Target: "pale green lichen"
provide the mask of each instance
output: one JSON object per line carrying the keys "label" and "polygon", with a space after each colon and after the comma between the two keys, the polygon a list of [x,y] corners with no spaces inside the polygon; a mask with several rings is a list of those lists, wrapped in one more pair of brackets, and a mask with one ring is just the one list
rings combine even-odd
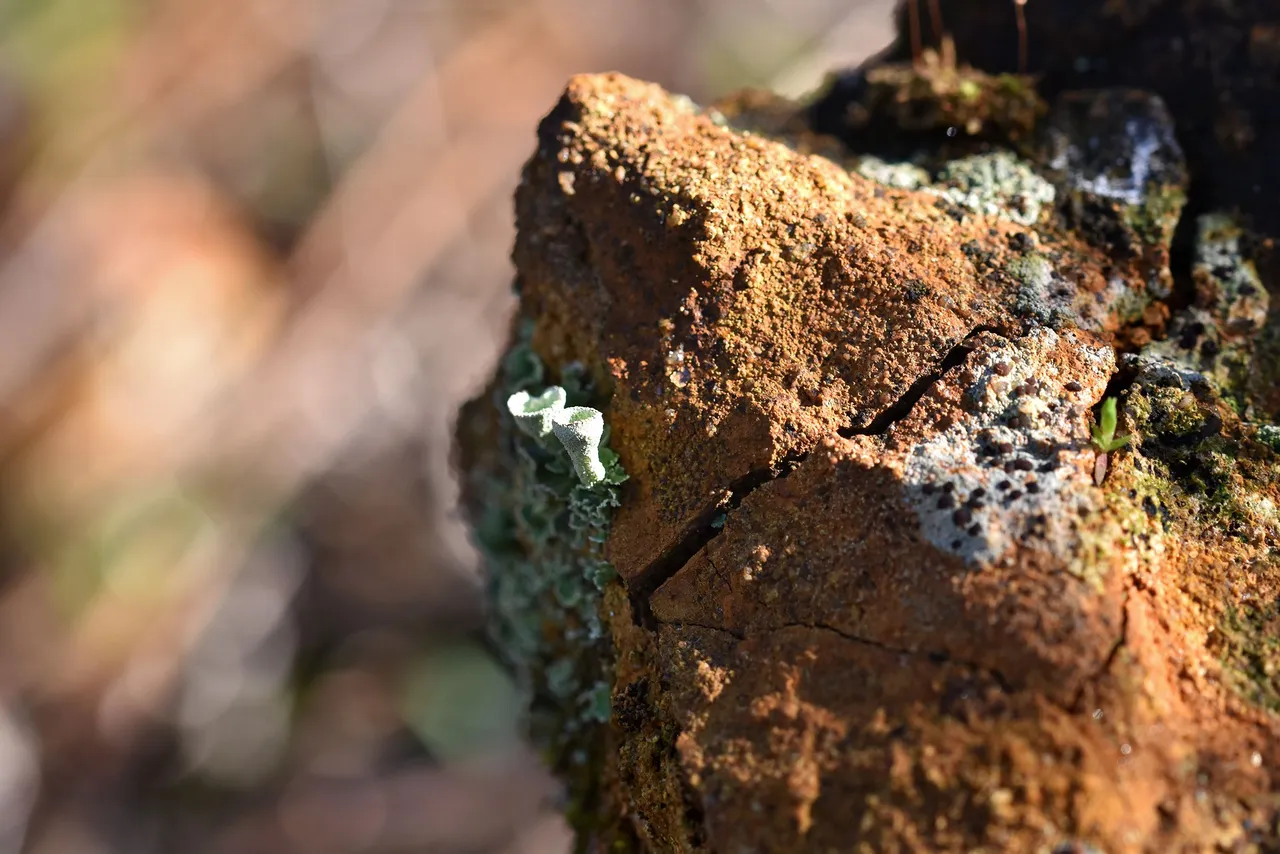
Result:
{"label": "pale green lichen", "polygon": [[898,189],[916,190],[925,187],[931,183],[930,173],[919,166],[908,162],[889,162],[872,155],[864,155],[857,160],[854,170],[861,176],[887,187]]}
{"label": "pale green lichen", "polygon": [[999,150],[947,162],[935,176],[916,163],[887,161],[872,155],[858,157],[853,169],[859,175],[882,185],[896,189],[919,190],[939,196],[957,206],[977,214],[1005,219],[1027,226],[1035,224],[1045,209],[1053,204],[1056,194],[1055,186],[1042,177],[1030,164],[1009,151]]}
{"label": "pale green lichen", "polygon": [[605,467],[600,458],[599,448],[604,428],[603,413],[589,407],[573,407],[559,411],[552,419],[552,431],[566,451],[581,483],[588,487],[601,483],[607,476]]}
{"label": "pale green lichen", "polygon": [[998,150],[991,153],[976,155],[949,162],[937,177],[938,190],[942,196],[957,205],[980,214],[1005,218],[1026,226],[1035,225],[1045,207],[1053,205],[1056,193],[1054,186],[1042,177],[1025,161],[1008,151]]}
{"label": "pale green lichen", "polygon": [[515,422],[516,427],[528,436],[540,440],[545,439],[552,431],[553,420],[564,409],[567,398],[565,390],[559,386],[551,386],[536,397],[523,390],[512,394],[507,401],[507,407]]}
{"label": "pale green lichen", "polygon": [[545,750],[549,762],[570,780],[573,804],[583,808],[590,802],[603,743],[602,723],[608,722],[614,653],[602,610],[603,591],[617,579],[603,552],[625,475],[608,444],[608,431],[601,412],[586,405],[593,402],[591,385],[579,364],[566,365],[559,372],[559,385],[544,386],[547,370],[528,345],[530,329],[526,327],[508,355],[492,402],[499,415],[498,456],[477,481],[477,505],[485,508],[475,533],[490,576],[491,634],[512,666],[525,693],[528,731],[533,741]]}
{"label": "pale green lichen", "polygon": [[1019,283],[1012,306],[1016,314],[1057,330],[1080,325],[1080,318],[1072,303],[1070,291],[1056,286],[1062,281],[1049,259],[1040,253],[1031,252],[1013,259],[1008,266],[1008,273]]}
{"label": "pale green lichen", "polygon": [[594,486],[605,480],[607,473],[600,456],[600,445],[604,432],[603,413],[589,407],[566,407],[567,393],[563,387],[552,386],[535,396],[524,390],[513,393],[507,400],[507,409],[512,416],[516,427],[527,436],[544,443],[549,435],[554,435],[566,452],[581,483],[585,486]]}

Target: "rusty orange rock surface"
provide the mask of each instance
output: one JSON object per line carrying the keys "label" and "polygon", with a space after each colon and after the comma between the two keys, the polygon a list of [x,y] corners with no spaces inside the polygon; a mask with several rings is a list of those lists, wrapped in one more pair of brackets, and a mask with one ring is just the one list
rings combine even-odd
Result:
{"label": "rusty orange rock surface", "polygon": [[[545,120],[517,196],[517,285],[532,347],[553,379],[577,362],[584,366],[627,474],[603,551],[617,572],[599,604],[610,638],[611,718],[601,729],[589,811],[614,820],[582,822],[584,845],[628,844],[655,851],[1146,851],[1265,850],[1277,840],[1280,745],[1280,522],[1275,429],[1254,416],[1240,394],[1158,339],[1185,308],[1160,290],[1169,283],[1167,250],[1120,256],[1052,210],[1031,226],[958,206],[945,189],[898,190],[862,177],[830,144],[778,119],[779,103],[705,111],[654,86],[617,75],[578,76]],[[501,478],[493,408],[482,399],[461,420],[462,467]],[[1091,414],[1106,396],[1117,396],[1129,447],[1109,454],[1101,485]],[[494,494],[471,484],[466,502],[477,519]],[[541,630],[572,657],[575,643],[548,624]],[[1229,256],[1239,269],[1202,275],[1254,275],[1251,260]],[[749,118],[769,113],[770,133]]]}

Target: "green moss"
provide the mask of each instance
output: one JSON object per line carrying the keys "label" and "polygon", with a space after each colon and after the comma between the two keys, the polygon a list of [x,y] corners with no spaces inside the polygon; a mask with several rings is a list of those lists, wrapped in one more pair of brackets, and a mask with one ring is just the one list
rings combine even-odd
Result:
{"label": "green moss", "polygon": [[1221,434],[1223,423],[1214,396],[1204,401],[1193,392],[1174,387],[1145,385],[1139,382],[1125,395],[1125,413],[1140,441],[1143,455],[1161,463],[1167,468],[1170,478],[1185,492],[1206,501],[1209,509],[1229,513],[1234,505],[1237,476],[1235,462],[1239,450],[1235,443]]}
{"label": "green moss", "polygon": [[[1139,446],[1124,455],[1123,463],[1103,489],[1108,511],[1100,517],[1107,521],[1086,535],[1086,554],[1094,561],[1106,561],[1110,548],[1138,548],[1141,558],[1158,562],[1158,536],[1203,540],[1206,531],[1256,544],[1256,530],[1274,510],[1266,496],[1273,490],[1277,459],[1270,444],[1238,437],[1233,429],[1219,430],[1214,423],[1222,401],[1209,390],[1198,388],[1199,395],[1173,387],[1151,387],[1138,382],[1126,392],[1120,421],[1140,438]],[[1249,702],[1280,713],[1280,603],[1227,587],[1221,590],[1223,615],[1209,641],[1222,663],[1225,682]],[[1263,579],[1277,572],[1273,556],[1270,569],[1254,564],[1249,573]]]}
{"label": "green moss", "polygon": [[1257,428],[1256,437],[1258,441],[1264,444],[1274,452],[1280,453],[1280,427],[1273,425],[1262,425]]}
{"label": "green moss", "polygon": [[1179,388],[1137,386],[1129,397],[1130,414],[1136,425],[1149,438],[1167,444],[1194,442],[1196,438],[1206,427],[1206,417],[1194,395]]}
{"label": "green moss", "polygon": [[[544,751],[552,767],[569,781],[571,797],[570,813],[585,821],[590,817],[604,745],[615,651],[601,610],[603,590],[617,580],[613,568],[603,556],[612,516],[620,501],[619,485],[627,478],[608,444],[607,426],[598,451],[605,477],[591,486],[584,485],[561,441],[551,432],[520,428],[506,402],[521,392],[535,399],[545,394],[546,369],[528,345],[530,330],[526,327],[507,356],[493,402],[500,415],[499,459],[477,486],[484,514],[474,532],[489,571],[493,637],[514,668],[526,696],[528,734]],[[572,407],[592,403],[592,389],[581,366],[572,365],[559,372],[565,403]]]}
{"label": "green moss", "polygon": [[1113,457],[1112,471],[1101,494],[1105,509],[1095,516],[1098,523],[1082,527],[1079,557],[1072,563],[1071,572],[1101,592],[1105,589],[1105,578],[1112,571],[1113,556],[1136,549],[1141,559],[1156,559],[1153,543],[1165,531],[1168,521],[1186,512],[1188,502],[1169,478],[1166,466],[1126,452],[1121,463]]}
{"label": "green moss", "polygon": [[[618,768],[628,790],[639,795],[650,808],[646,814],[643,829],[647,846],[636,848],[642,850],[686,852],[703,850],[702,828],[691,820],[697,807],[686,781],[677,744],[681,729],[648,704],[644,683],[634,683],[623,701],[630,710],[624,717],[635,725],[619,745]],[[636,687],[643,688],[637,695]]]}
{"label": "green moss", "polygon": [[1230,607],[1214,636],[1215,650],[1223,662],[1225,679],[1236,690],[1253,703],[1274,712],[1280,712],[1280,603],[1272,601],[1253,605]]}
{"label": "green moss", "polygon": [[865,74],[866,90],[855,109],[850,109],[848,119],[853,130],[893,128],[907,133],[953,128],[967,136],[1014,140],[1030,136],[1038,119],[1046,110],[1030,78],[1008,74],[990,75],[967,66],[957,64],[954,57],[926,50],[917,62],[875,65]]}
{"label": "green moss", "polygon": [[1144,243],[1155,246],[1169,246],[1186,201],[1186,193],[1182,184],[1161,184],[1149,182],[1140,204],[1122,206],[1122,220]]}
{"label": "green moss", "polygon": [[[1218,388],[1201,375],[1177,370],[1168,363],[1143,357],[1130,363],[1141,364],[1141,376],[1123,395],[1123,420],[1137,440],[1134,452],[1147,468],[1167,481],[1167,494],[1188,500],[1181,516],[1191,531],[1209,523],[1219,533],[1248,542],[1256,540],[1258,525],[1271,529],[1276,523],[1272,498],[1280,470],[1274,431],[1242,423]],[[1190,377],[1190,389],[1180,385]]]}

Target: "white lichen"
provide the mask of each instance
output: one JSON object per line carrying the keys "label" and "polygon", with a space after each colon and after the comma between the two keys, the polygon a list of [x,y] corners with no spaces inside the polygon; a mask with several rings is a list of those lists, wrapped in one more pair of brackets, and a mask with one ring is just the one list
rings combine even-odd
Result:
{"label": "white lichen", "polygon": [[1149,189],[1148,182],[1160,167],[1156,160],[1170,156],[1166,149],[1170,143],[1165,138],[1167,131],[1159,125],[1131,119],[1125,123],[1125,131],[1128,138],[1128,160],[1122,164],[1124,168],[1101,171],[1085,168],[1095,157],[1075,142],[1067,142],[1049,163],[1050,168],[1066,172],[1070,186],[1103,198],[1112,199],[1131,206],[1146,204]]}
{"label": "white lichen", "polygon": [[885,186],[897,189],[917,190],[928,185],[932,179],[929,172],[917,165],[907,162],[889,162],[871,155],[866,155],[859,158],[853,169],[863,177]]}
{"label": "white lichen", "polygon": [[957,205],[981,214],[1009,219],[1019,224],[1029,226],[1037,222],[1043,210],[1053,204],[1056,194],[1054,186],[1038,174],[1029,164],[1010,152],[1000,150],[986,154],[976,155],[950,162],[939,175],[940,194]]}
{"label": "white lichen", "polygon": [[1052,205],[1056,196],[1055,187],[1026,162],[1008,150],[993,151],[948,162],[936,176],[920,166],[910,162],[890,162],[871,155],[859,157],[852,169],[863,177],[894,189],[919,190],[943,197],[954,204],[978,214],[1011,220],[1019,224],[1029,226],[1037,222],[1044,210]]}
{"label": "white lichen", "polygon": [[1193,273],[1208,298],[1203,304],[1190,306],[1171,322],[1167,337],[1146,347],[1142,353],[1207,376],[1222,393],[1232,389],[1246,372],[1253,353],[1255,333],[1265,325],[1269,309],[1269,293],[1263,285],[1253,261],[1247,257],[1242,246],[1243,232],[1237,223],[1225,214],[1208,214],[1197,219],[1197,237]]}
{"label": "white lichen", "polygon": [[923,535],[931,544],[972,564],[997,562],[1012,546],[1030,536],[1044,541],[1054,553],[1068,555],[1078,551],[1079,539],[1072,522],[1098,502],[1084,464],[1091,456],[1084,410],[1101,395],[1114,366],[1109,348],[1093,348],[1080,340],[1073,349],[1087,351],[1085,370],[1070,378],[1051,354],[1059,347],[1061,334],[1042,326],[1020,340],[1005,342],[995,336],[969,358],[972,377],[965,390],[966,403],[978,417],[961,420],[910,450],[902,474]]}

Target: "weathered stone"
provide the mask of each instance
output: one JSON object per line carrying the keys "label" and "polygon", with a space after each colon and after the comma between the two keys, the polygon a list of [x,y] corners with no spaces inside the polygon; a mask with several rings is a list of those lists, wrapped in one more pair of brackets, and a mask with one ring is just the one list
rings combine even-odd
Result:
{"label": "weathered stone", "polygon": [[[588,842],[640,845],[654,851],[1041,850],[1165,851],[1276,844],[1280,737],[1279,498],[1275,428],[1250,420],[1249,377],[1268,308],[1237,228],[1224,218],[1203,219],[1193,305],[1169,303],[1169,249],[1188,180],[1160,103],[1130,92],[1055,105],[1042,132],[1019,136],[1022,154],[978,140],[912,155],[919,138],[896,153],[913,190],[859,156],[888,150],[843,149],[804,130],[803,110],[757,93],[704,111],[651,85],[610,74],[575,78],[544,123],[517,197],[519,290],[538,376],[507,367],[529,394],[582,373],[582,400],[602,409],[627,480],[574,548],[546,547],[580,530],[553,513],[540,533],[522,521],[563,463],[538,461],[499,405],[478,400],[460,422],[468,507],[518,521],[480,536],[498,571],[530,580],[497,605],[499,626],[526,625],[523,656],[541,700],[552,761],[574,781],[572,815]],[[1058,197],[1097,199],[1143,250],[1127,254],[1099,235],[1089,206],[1025,204],[1041,182]],[[1090,436],[1091,409],[1115,395],[1128,444],[1101,457]],[[583,679],[612,684],[608,725],[593,721]],[[583,578],[604,537],[604,555],[618,572]],[[1127,113],[1127,137],[1089,145]],[[553,599],[536,585],[539,578],[570,584]],[[1187,335],[1201,324],[1193,349],[1161,334]]]}
{"label": "weathered stone", "polygon": [[1064,213],[1073,227],[1103,245],[1113,257],[1139,256],[1148,263],[1149,286],[1155,296],[1166,298],[1172,294],[1173,280],[1169,265],[1169,248],[1185,202],[1188,177],[1181,149],[1175,137],[1172,118],[1160,98],[1144,92],[1111,89],[1068,93],[1059,98],[1044,131],[1040,156],[1067,190]]}

